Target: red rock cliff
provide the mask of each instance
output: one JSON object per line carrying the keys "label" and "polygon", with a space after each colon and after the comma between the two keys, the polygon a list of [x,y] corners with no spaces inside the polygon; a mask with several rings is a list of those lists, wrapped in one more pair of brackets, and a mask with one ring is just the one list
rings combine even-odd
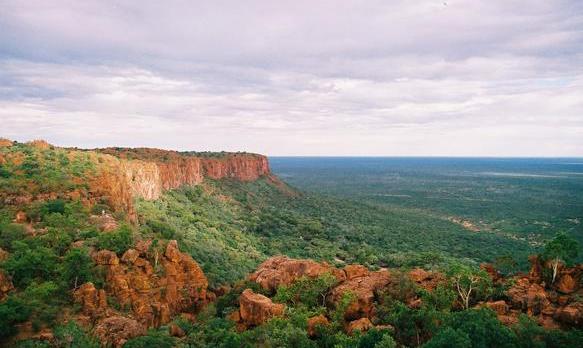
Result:
{"label": "red rock cliff", "polygon": [[93,195],[107,201],[115,210],[126,210],[132,217],[133,213],[132,202],[134,198],[142,198],[148,200],[157,200],[164,191],[178,188],[187,185],[199,185],[205,178],[216,179],[232,179],[242,181],[254,181],[263,176],[271,176],[267,158],[261,155],[242,153],[221,153],[214,156],[199,156],[195,154],[186,154],[170,151],[151,149],[101,149],[99,154],[100,170],[93,180],[91,185]]}

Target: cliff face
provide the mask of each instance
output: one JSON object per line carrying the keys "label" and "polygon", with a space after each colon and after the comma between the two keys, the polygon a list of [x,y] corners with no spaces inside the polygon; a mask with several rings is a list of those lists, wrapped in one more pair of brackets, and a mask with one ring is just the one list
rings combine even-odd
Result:
{"label": "cliff face", "polygon": [[111,149],[105,149],[99,160],[101,164],[99,172],[94,178],[90,186],[93,194],[108,202],[114,209],[127,211],[131,218],[134,214],[132,202],[134,198],[142,198],[146,200],[157,200],[164,191],[178,188],[187,185],[199,185],[205,178],[216,179],[232,179],[242,181],[254,181],[263,176],[270,176],[270,170],[267,158],[261,155],[240,153],[225,154],[215,157],[205,157],[187,154],[182,154],[172,151],[141,149],[147,153],[138,152],[130,159],[126,152],[117,152]]}

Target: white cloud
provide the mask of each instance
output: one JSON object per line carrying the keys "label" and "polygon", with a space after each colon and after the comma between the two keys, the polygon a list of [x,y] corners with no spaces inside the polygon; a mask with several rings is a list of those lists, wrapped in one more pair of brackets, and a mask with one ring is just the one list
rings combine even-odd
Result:
{"label": "white cloud", "polygon": [[357,1],[233,2],[118,2],[86,1],[82,2],[2,1],[0,24],[0,135],[23,140],[42,137],[58,144],[93,147],[109,145],[148,146],[183,149],[246,150],[270,154],[441,155],[540,155],[583,156],[583,17],[583,5],[576,1],[530,1],[528,6],[516,1],[426,1],[411,2]]}

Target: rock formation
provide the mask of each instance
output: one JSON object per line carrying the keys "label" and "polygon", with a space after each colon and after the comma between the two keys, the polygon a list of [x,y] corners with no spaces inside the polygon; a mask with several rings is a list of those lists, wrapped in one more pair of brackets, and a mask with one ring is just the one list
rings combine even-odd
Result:
{"label": "rock formation", "polygon": [[3,301],[7,296],[10,291],[14,290],[14,287],[12,282],[9,276],[7,275],[0,269],[0,301]]}
{"label": "rock formation", "polygon": [[281,285],[288,285],[301,277],[317,277],[326,273],[334,274],[340,280],[346,279],[346,274],[342,271],[324,262],[320,263],[312,260],[302,259],[293,259],[283,256],[277,256],[269,259],[262,263],[254,273],[248,278],[252,281],[256,282],[264,289],[273,292]]}
{"label": "rock formation", "polygon": [[83,284],[75,293],[74,298],[81,306],[83,314],[94,320],[101,318],[111,316],[114,311],[112,303],[107,304],[107,297],[113,298],[117,306],[128,309],[140,325],[146,328],[151,327],[156,327],[169,322],[173,316],[182,312],[194,312],[207,302],[207,292],[208,282],[200,267],[190,256],[179,251],[176,241],[169,241],[164,251],[159,252],[157,264],[155,254],[147,255],[147,249],[138,250],[132,249],[127,250],[120,260],[115,253],[107,250],[101,250],[93,254],[94,261],[105,271],[106,284],[104,289],[97,290],[92,283]]}
{"label": "rock formation", "polygon": [[129,339],[146,334],[145,328],[135,320],[133,319],[121,316],[113,316],[111,317],[104,318],[98,322],[94,330],[95,337],[96,335],[105,347],[106,346],[110,345],[117,348],[123,346],[127,341]]}
{"label": "rock formation", "polygon": [[250,289],[244,290],[239,299],[240,306],[239,311],[231,315],[231,318],[238,322],[247,328],[256,326],[264,323],[271,318],[275,316],[281,316],[286,308],[284,304],[273,303],[271,299],[263,295],[255,293]]}
{"label": "rock formation", "polygon": [[351,294],[354,298],[346,310],[345,315],[345,320],[354,320],[365,317],[371,319],[374,315],[374,302],[378,291],[387,286],[390,282],[390,273],[386,270],[382,270],[370,273],[367,269],[366,272],[351,273],[352,278],[348,278],[330,291],[329,302],[334,305],[341,302],[342,297],[346,294]]}
{"label": "rock formation", "polygon": [[307,322],[307,332],[309,337],[316,337],[318,334],[318,330],[320,327],[324,327],[330,325],[328,318],[321,314],[320,315],[313,317],[309,318]]}

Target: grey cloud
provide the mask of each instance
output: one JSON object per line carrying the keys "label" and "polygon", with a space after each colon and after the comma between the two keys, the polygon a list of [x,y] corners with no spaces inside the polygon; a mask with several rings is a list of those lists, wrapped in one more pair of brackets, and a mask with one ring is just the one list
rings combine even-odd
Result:
{"label": "grey cloud", "polygon": [[180,1],[158,2],[130,1],[4,1],[0,15],[0,135],[23,139],[40,136],[64,145],[97,146],[109,145],[152,146],[188,149],[242,149],[274,154],[378,154],[523,155],[583,155],[583,4],[579,1],[481,1],[463,0],[433,1],[244,1]]}

